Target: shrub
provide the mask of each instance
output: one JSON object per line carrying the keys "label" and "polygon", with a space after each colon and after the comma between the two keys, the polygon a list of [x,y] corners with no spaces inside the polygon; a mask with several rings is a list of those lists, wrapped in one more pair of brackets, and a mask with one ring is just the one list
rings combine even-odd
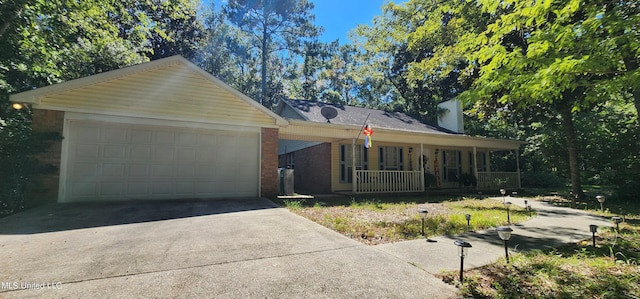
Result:
{"label": "shrub", "polygon": [[556,174],[551,172],[523,172],[521,178],[521,182],[523,187],[544,188],[554,188],[561,187],[565,186],[567,182],[566,179],[560,177]]}

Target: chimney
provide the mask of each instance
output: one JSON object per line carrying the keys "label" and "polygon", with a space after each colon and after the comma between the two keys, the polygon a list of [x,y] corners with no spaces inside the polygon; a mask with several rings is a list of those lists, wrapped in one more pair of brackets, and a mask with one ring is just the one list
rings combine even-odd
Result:
{"label": "chimney", "polygon": [[456,99],[452,99],[438,104],[439,109],[446,110],[443,114],[438,117],[438,126],[453,131],[457,133],[464,133],[464,127],[462,107],[462,103]]}

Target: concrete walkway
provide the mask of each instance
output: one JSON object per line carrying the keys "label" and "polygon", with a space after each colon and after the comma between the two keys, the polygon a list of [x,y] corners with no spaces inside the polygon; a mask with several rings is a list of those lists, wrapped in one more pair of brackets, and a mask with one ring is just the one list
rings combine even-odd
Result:
{"label": "concrete walkway", "polygon": [[[499,237],[495,228],[487,230],[467,233],[455,236],[441,236],[433,238],[378,245],[374,248],[393,255],[399,259],[415,265],[432,274],[437,274],[444,270],[460,270],[460,261],[454,241],[459,239],[470,243],[473,247],[469,249],[468,254],[464,261],[464,268],[468,269],[482,266],[492,263],[501,258],[505,259],[504,243]],[[545,202],[535,201],[528,202],[537,213],[537,217],[524,223],[512,225],[512,236],[508,243],[509,251],[513,252],[537,249],[552,248],[560,245],[592,238],[588,225],[593,224],[603,227],[612,225],[607,219],[590,215],[582,211],[554,206]],[[523,198],[508,197],[506,200],[516,205],[525,206]],[[503,201],[501,197],[486,199]]]}

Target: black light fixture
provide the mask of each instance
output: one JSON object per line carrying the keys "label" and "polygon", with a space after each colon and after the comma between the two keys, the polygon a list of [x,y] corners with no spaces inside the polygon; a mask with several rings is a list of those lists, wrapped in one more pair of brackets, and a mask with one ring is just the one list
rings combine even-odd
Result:
{"label": "black light fixture", "polygon": [[465,241],[459,240],[455,240],[454,243],[458,248],[458,253],[460,257],[460,266],[459,281],[463,283],[463,272],[464,258],[467,254],[468,252],[468,248],[471,248],[472,246],[471,244]]}
{"label": "black light fixture", "polygon": [[619,224],[620,223],[622,222],[622,218],[618,216],[614,216],[610,219],[616,224],[616,230],[618,235],[620,233]]}
{"label": "black light fixture", "polygon": [[496,229],[500,238],[504,241],[504,245],[505,251],[506,262],[509,263],[508,244],[507,244],[511,236],[513,230],[510,227],[506,226],[501,226]]}
{"label": "black light fixture", "polygon": [[465,214],[465,218],[467,222],[468,230],[469,231],[471,231],[470,227],[470,223],[471,215],[469,214]]}
{"label": "black light fixture", "polygon": [[422,236],[425,236],[424,226],[426,217],[427,217],[428,211],[425,209],[419,209],[418,212],[421,218],[422,226],[421,232]]}
{"label": "black light fixture", "polygon": [[592,234],[592,239],[593,247],[596,247],[596,240],[595,233],[597,232],[598,226],[593,224],[592,224],[588,227],[590,227],[590,231]]}
{"label": "black light fixture", "polygon": [[500,189],[500,194],[501,192],[503,198],[503,202],[504,204],[505,200],[506,189]]}
{"label": "black light fixture", "polygon": [[504,205],[506,209],[508,218],[508,224],[510,224],[510,211],[509,209],[512,203],[510,202],[504,202]]}
{"label": "black light fixture", "polygon": [[528,200],[525,199],[524,202],[525,208],[528,204]]}
{"label": "black light fixture", "polygon": [[605,197],[601,195],[597,195],[599,196],[596,196],[597,201],[600,203],[601,208],[601,212],[604,212],[604,207]]}
{"label": "black light fixture", "polygon": [[528,212],[530,218],[532,215],[532,209],[531,205],[527,205],[526,208]]}

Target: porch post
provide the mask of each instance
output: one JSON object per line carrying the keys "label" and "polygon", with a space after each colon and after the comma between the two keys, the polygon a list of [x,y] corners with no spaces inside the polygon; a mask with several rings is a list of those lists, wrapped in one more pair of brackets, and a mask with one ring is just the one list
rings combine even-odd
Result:
{"label": "porch post", "polygon": [[425,181],[425,177],[424,172],[425,174],[424,163],[424,146],[421,142],[420,147],[421,145],[420,152],[420,160],[419,158],[421,174],[420,173],[421,190],[422,188],[425,192],[426,190]]}
{"label": "porch post", "polygon": [[518,189],[521,189],[521,176],[520,171],[519,154],[519,148],[518,148],[514,151],[516,151],[516,156],[517,174],[517,183]]}
{"label": "porch post", "polygon": [[[479,180],[478,174],[477,155],[477,148],[475,145],[473,148],[473,172],[474,172],[473,174],[476,178],[476,182],[480,181]],[[476,190],[479,190],[479,185],[480,184],[476,183]]]}
{"label": "porch post", "polygon": [[352,192],[355,194],[357,191],[357,181],[356,174],[355,157],[356,153],[355,152],[355,147],[356,139],[353,139],[352,142],[352,146],[351,150],[352,156],[352,162],[351,160],[352,166]]}

